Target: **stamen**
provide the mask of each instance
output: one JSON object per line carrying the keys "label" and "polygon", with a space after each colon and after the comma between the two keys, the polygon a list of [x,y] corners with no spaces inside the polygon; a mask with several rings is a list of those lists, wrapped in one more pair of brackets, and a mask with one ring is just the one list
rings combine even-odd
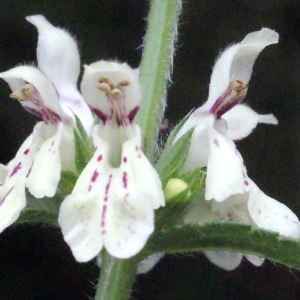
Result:
{"label": "stamen", "polygon": [[246,94],[247,93],[248,83],[246,84],[243,80],[239,79],[236,79],[233,75],[230,81],[226,92],[219,97],[213,106],[210,111],[211,112],[216,115],[217,119],[221,118],[221,116],[233,107],[242,101]]}
{"label": "stamen", "polygon": [[238,79],[234,79],[236,78],[233,76],[230,81],[229,84],[229,89],[232,90],[236,91],[238,93],[242,91],[248,87],[248,84],[245,84],[242,80]]}
{"label": "stamen", "polygon": [[110,87],[111,90],[114,89],[115,86],[114,85],[109,79],[105,77],[101,77],[99,80],[100,85],[102,83],[107,83]]}
{"label": "stamen", "polygon": [[130,85],[130,82],[128,80],[124,80],[120,82],[119,82],[117,86],[117,87],[128,86]]}
{"label": "stamen", "polygon": [[118,124],[121,125],[122,123],[122,116],[121,111],[119,105],[117,101],[113,101],[113,106],[114,110],[116,113]]}
{"label": "stamen", "polygon": [[99,82],[96,87],[105,93],[105,96],[109,97],[108,101],[112,101],[112,113],[111,118],[114,114],[116,118],[119,125],[121,125],[125,122],[124,119],[124,111],[122,115],[122,110],[120,106],[119,100],[122,96],[124,92],[124,87],[125,87],[131,84],[128,80],[123,80],[119,82],[116,86],[112,83],[112,81],[105,77],[101,77],[98,82]]}
{"label": "stamen", "polygon": [[27,101],[31,98],[33,97],[30,84],[27,84],[18,91],[14,92],[9,95],[10,98],[16,99],[20,101]]}
{"label": "stamen", "polygon": [[96,87],[105,93],[106,96],[109,96],[111,92],[111,88],[109,84],[105,82],[100,82],[102,83],[98,83]]}
{"label": "stamen", "polygon": [[121,89],[115,88],[111,91],[110,95],[112,98],[112,99],[116,100],[120,98],[122,94],[120,90]]}

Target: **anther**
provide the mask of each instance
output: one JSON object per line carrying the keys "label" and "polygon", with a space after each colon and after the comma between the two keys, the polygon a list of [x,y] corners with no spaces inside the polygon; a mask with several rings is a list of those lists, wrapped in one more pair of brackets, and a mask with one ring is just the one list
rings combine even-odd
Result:
{"label": "anther", "polygon": [[101,77],[99,80],[100,85],[101,83],[105,83],[109,85],[111,90],[113,90],[115,87],[113,83],[107,78],[105,77]]}
{"label": "anther", "polygon": [[245,84],[242,80],[238,79],[235,79],[234,76],[233,76],[229,83],[229,89],[237,92],[238,93],[244,90],[248,87],[248,84]]}
{"label": "anther", "polygon": [[131,83],[127,80],[122,80],[124,81],[119,82],[117,86],[117,87],[121,86],[119,87],[124,86],[129,86],[130,84]]}
{"label": "anther", "polygon": [[16,99],[20,101],[25,101],[29,100],[32,96],[32,92],[31,89],[30,84],[27,84],[18,91],[14,92],[9,95],[10,98]]}
{"label": "anther", "polygon": [[106,96],[109,96],[111,92],[111,88],[109,84],[105,82],[100,82],[102,83],[98,83],[96,87],[105,93]]}
{"label": "anther", "polygon": [[116,100],[120,98],[122,94],[120,90],[116,88],[112,90],[110,94],[110,95],[112,98],[112,99]]}

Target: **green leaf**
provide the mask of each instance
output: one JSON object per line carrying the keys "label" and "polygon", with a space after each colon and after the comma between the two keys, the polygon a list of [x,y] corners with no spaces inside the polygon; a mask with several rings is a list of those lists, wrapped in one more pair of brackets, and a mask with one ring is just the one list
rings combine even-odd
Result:
{"label": "green leaf", "polygon": [[174,50],[174,44],[176,39],[177,29],[177,24],[182,5],[180,0],[151,0],[151,8],[148,17],[148,26],[144,44],[144,48],[140,70],[140,77],[143,99],[139,112],[136,117],[136,122],[141,126],[143,137],[143,150],[147,157],[153,162],[155,157],[154,153],[157,145],[157,137],[160,125],[166,104],[166,97],[167,83],[170,77],[170,72],[172,65]]}
{"label": "green leaf", "polygon": [[260,229],[255,229],[248,225],[229,223],[201,223],[197,224],[189,224],[181,225],[158,232],[151,236],[144,250],[149,254],[158,252],[179,253],[210,250],[220,250],[238,252],[246,254],[251,254],[266,258],[293,268],[300,269],[300,241],[283,237],[277,233]]}
{"label": "green leaf", "polygon": [[181,120],[180,121],[173,129],[168,137],[167,141],[164,147],[165,152],[166,151],[171,147],[173,146],[172,143],[175,137],[186,121],[188,117],[187,115],[186,117],[185,117]]}
{"label": "green leaf", "polygon": [[206,172],[204,172],[202,168],[198,167],[191,171],[183,174],[180,178],[181,179],[187,183],[188,183],[188,188],[190,192],[188,196],[188,202],[189,202],[197,195],[198,195],[204,186],[204,182],[206,177]]}
{"label": "green leaf", "polygon": [[79,118],[75,115],[76,122],[77,128],[72,129],[74,133],[75,155],[75,162],[76,168],[79,174],[81,173],[84,168],[93,156],[93,145],[82,124]]}
{"label": "green leaf", "polygon": [[71,193],[78,177],[77,175],[70,171],[63,171],[61,174],[61,178],[55,196],[51,198],[45,197],[41,199],[38,199],[33,196],[26,190],[26,195],[27,203],[25,209],[22,211],[20,216],[15,223],[17,224],[30,223],[41,223],[58,227],[58,221],[59,208],[64,198]]}
{"label": "green leaf", "polygon": [[42,223],[47,225],[58,226],[58,216],[59,208],[61,203],[61,199],[55,197],[51,198],[46,197],[41,199],[34,198],[30,193],[26,191],[26,196],[27,202],[26,207],[21,213],[15,224],[34,223]]}
{"label": "green leaf", "polygon": [[162,153],[161,157],[157,163],[156,168],[157,171],[160,176],[164,188],[169,178],[178,178],[186,159],[190,145],[191,138],[194,128],[192,128],[186,133],[171,147],[166,148]]}
{"label": "green leaf", "polygon": [[56,193],[56,197],[64,198],[68,195],[71,194],[76,182],[78,178],[78,176],[74,173],[70,171],[62,171],[61,173],[61,177]]}

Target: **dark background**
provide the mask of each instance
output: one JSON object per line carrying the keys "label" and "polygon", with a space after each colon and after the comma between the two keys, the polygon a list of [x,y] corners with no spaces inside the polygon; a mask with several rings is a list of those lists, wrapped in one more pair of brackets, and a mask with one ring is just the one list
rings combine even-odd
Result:
{"label": "dark background", "polygon": [[[300,217],[299,164],[299,150],[300,74],[299,70],[300,50],[300,2],[291,0],[254,1],[190,0],[184,2],[174,67],[173,81],[169,89],[166,116],[173,125],[191,109],[203,103],[207,97],[210,74],[213,63],[220,50],[231,43],[240,41],[247,33],[267,27],[277,30],[280,35],[280,43],[269,47],[261,53],[256,63],[245,102],[260,113],[274,113],[280,121],[280,126],[260,125],[250,137],[237,144],[246,162],[249,175],[265,193],[287,204]],[[142,49],[141,45],[145,31],[145,20],[148,10],[148,1],[136,0],[69,1],[0,0],[0,72],[19,64],[34,62],[37,39],[36,29],[25,20],[25,16],[40,13],[45,15],[52,24],[67,28],[77,37],[81,54],[82,63],[88,64],[100,59],[116,59],[127,62],[135,68],[139,65]],[[10,227],[0,235],[0,300],[37,300],[90,299],[94,294],[94,288],[98,275],[98,270],[94,263],[76,264],[58,229],[24,226]],[[245,261],[234,272],[225,272],[210,264],[201,253],[186,255],[168,256],[161,261],[153,271],[146,275],[138,276],[132,299],[147,300],[215,299],[300,299],[300,272],[268,262],[258,269]],[[2,80],[0,86],[1,99],[0,104],[0,162],[5,163],[12,159],[21,143],[30,133],[37,119],[25,112],[17,102],[8,98],[10,90]]]}

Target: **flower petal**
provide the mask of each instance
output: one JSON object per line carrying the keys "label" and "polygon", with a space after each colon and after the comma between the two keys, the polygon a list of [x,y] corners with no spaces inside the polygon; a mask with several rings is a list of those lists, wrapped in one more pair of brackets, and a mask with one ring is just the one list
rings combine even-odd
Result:
{"label": "flower petal", "polygon": [[112,171],[113,171],[109,164],[109,142],[97,137],[97,125],[94,129],[94,144],[96,150],[93,157],[84,169],[78,179],[73,190],[72,194],[65,198],[60,208],[58,221],[64,235],[64,239],[70,247],[76,260],[80,262],[85,262],[91,260],[99,253],[103,246],[104,242],[104,233],[101,224],[102,220],[106,217],[108,194],[110,187],[110,183],[109,179]]}
{"label": "flower petal", "polygon": [[102,78],[106,80],[110,83],[106,85],[109,91],[109,93],[115,89],[121,91],[125,91],[125,95],[126,99],[122,99],[124,95],[121,97],[122,105],[120,105],[121,114],[132,121],[139,108],[141,100],[142,99],[138,76],[138,72],[132,69],[125,63],[120,64],[120,63],[104,61],[99,61],[90,65],[86,65],[81,85],[82,94],[85,100],[89,105],[97,116],[105,122],[106,118],[108,117],[111,110],[111,106],[108,102],[108,98],[102,89],[99,89],[99,80]]}
{"label": "flower petal", "polygon": [[274,31],[267,28],[264,28],[259,31],[248,34],[241,43],[232,46],[225,50],[219,57],[213,69],[210,85],[208,99],[204,106],[204,108],[208,110],[213,107],[218,99],[227,91],[230,82],[233,77],[243,82],[246,87],[250,79],[254,62],[261,51],[267,46],[278,42],[278,34]]}
{"label": "flower petal", "polygon": [[141,131],[139,126],[135,124],[131,125],[134,129],[135,134],[131,139],[124,142],[122,148],[122,159],[120,167],[120,173],[122,174],[122,178],[124,188],[131,190],[137,190],[152,203],[153,209],[156,209],[160,207],[165,205],[164,193],[163,193],[161,181],[156,171],[146,157],[142,151],[141,146]]}
{"label": "flower petal", "polygon": [[205,198],[207,200],[214,199],[219,202],[226,200],[230,196],[236,194],[241,194],[249,190],[249,182],[243,160],[234,143],[230,139],[219,133],[213,128],[208,128],[208,134],[210,146],[210,154],[207,167],[206,189]]}
{"label": "flower petal", "polygon": [[89,135],[93,125],[93,118],[90,110],[77,89],[77,82],[80,70],[80,57],[76,41],[68,32],[63,29],[55,27],[45,19],[43,15],[27,16],[26,20],[36,26],[39,32],[37,52],[38,65],[41,71],[48,77],[55,87],[59,98],[60,104],[62,108],[70,117],[74,119],[73,113],[78,116]]}
{"label": "flower petal", "polygon": [[136,274],[144,274],[148,272],[152,269],[153,269],[156,264],[165,256],[165,253],[155,253],[157,254],[153,254],[148,257],[140,262],[137,268],[137,270]]}
{"label": "flower petal", "polygon": [[262,265],[264,263],[265,259],[263,258],[261,258],[255,255],[247,254],[248,255],[244,255],[248,261],[252,263],[254,266],[258,267]]}
{"label": "flower petal", "polygon": [[61,140],[63,134],[64,126],[62,122],[59,122],[58,126],[54,125],[45,125],[44,123],[40,123],[35,126],[33,134],[33,140],[38,139],[44,140],[39,150],[35,156],[26,184],[31,194],[37,198],[48,197],[54,197],[60,177],[61,166],[59,149]]}
{"label": "flower petal", "polygon": [[138,253],[143,248],[154,229],[154,213],[152,204],[145,195],[136,189],[130,190],[126,194],[118,192],[119,186],[123,177],[119,176],[119,183],[116,185],[116,180],[113,182],[115,187],[115,192],[112,196],[112,200],[110,207],[107,207],[106,230],[106,234],[104,243],[107,250],[113,256],[120,258],[128,258]]}
{"label": "flower petal", "polygon": [[208,114],[202,114],[197,109],[189,118],[182,128],[179,131],[175,138],[173,144],[184,134],[189,130],[196,125],[193,133],[191,138],[191,142],[188,154],[185,163],[183,167],[183,171],[187,171],[192,170],[199,166],[203,167],[207,166],[210,151],[209,142],[206,129],[213,126],[214,121],[214,117],[212,114],[206,115]]}
{"label": "flower petal", "polygon": [[8,167],[2,164],[0,164],[0,187],[2,186],[8,173]]}
{"label": "flower petal", "polygon": [[26,204],[25,189],[25,178],[21,178],[16,182],[8,184],[8,183],[0,187],[0,226],[0,233],[9,226],[16,221],[20,213],[24,208]]}
{"label": "flower petal", "polygon": [[86,193],[77,193],[73,193],[64,199],[60,208],[58,221],[65,239],[70,248],[75,258],[79,262],[86,262],[94,258],[101,250],[103,246],[103,236],[101,233],[101,228],[99,223],[101,222],[101,202],[99,198],[96,194]]}
{"label": "flower petal", "polygon": [[243,255],[242,253],[225,251],[204,251],[205,256],[213,263],[217,266],[227,271],[229,271],[233,270],[238,267],[241,262]]}
{"label": "flower petal", "polygon": [[[3,170],[5,177],[4,183],[1,177],[3,183],[0,187],[0,232],[1,232],[15,221],[26,204],[25,187],[25,183],[33,161],[34,157],[38,150],[41,144],[41,140],[32,140],[29,146],[28,143],[31,139],[30,136],[23,144],[21,147],[23,152],[18,151],[17,156],[10,163],[6,170]],[[43,122],[41,122],[36,125],[37,126]],[[24,147],[26,144],[27,148]]]}
{"label": "flower petal", "polygon": [[58,91],[62,88],[69,86],[75,87],[76,86],[80,70],[80,60],[78,48],[75,40],[68,32],[60,28],[54,27],[43,15],[34,15],[26,17],[26,20],[36,26],[39,34],[38,39],[37,56],[39,68],[51,81]]}
{"label": "flower petal", "polygon": [[235,140],[240,140],[249,135],[257,125],[259,123],[272,124],[277,125],[278,121],[273,114],[263,115],[259,115],[253,110],[247,106],[243,105],[237,105],[225,113],[225,114],[221,117],[227,121],[228,127],[227,135],[230,139]]}
{"label": "flower petal", "polygon": [[[64,200],[60,208],[59,221],[65,240],[70,246],[75,257],[79,261],[87,261],[96,256],[104,245],[110,254],[119,258],[127,258],[139,252],[145,244],[149,236],[154,231],[154,216],[153,207],[159,205],[161,200],[150,198],[159,194],[153,190],[158,188],[160,183],[153,180],[153,186],[144,182],[142,187],[139,176],[143,176],[144,168],[151,173],[149,166],[144,161],[141,154],[141,164],[129,161],[132,159],[137,160],[141,153],[140,148],[136,152],[135,147],[138,140],[140,144],[140,134],[138,130],[136,137],[124,143],[122,152],[129,156],[123,156],[120,168],[112,168],[109,164],[110,144],[99,135],[99,130],[104,125],[97,125],[93,131],[93,138],[96,151],[93,157],[81,174],[74,188],[73,193]],[[150,197],[144,193],[143,187],[146,183],[150,191]],[[129,153],[131,150],[135,154]]]}
{"label": "flower petal", "polygon": [[251,188],[248,203],[248,207],[249,213],[251,217],[257,226],[264,229],[273,231],[278,232],[282,235],[298,239],[300,238],[300,225],[299,221],[297,217],[288,207],[272,198],[266,195],[258,188],[254,182],[251,182]]}
{"label": "flower petal", "polygon": [[203,195],[200,196],[200,197],[193,200],[186,209],[184,216],[183,222],[189,224],[207,222],[221,221],[222,220],[222,216],[217,212],[212,211],[211,207],[210,202],[203,200]]}
{"label": "flower petal", "polygon": [[[64,113],[59,104],[56,92],[51,84],[47,78],[37,69],[33,67],[27,66],[19,66],[21,67],[16,67],[0,74],[0,78],[3,78],[9,85],[12,91],[15,92],[19,91],[26,83],[30,83],[35,87],[39,94],[46,108],[55,113],[61,118],[65,120],[71,119]],[[30,101],[20,101],[21,105],[26,109],[28,107],[32,109],[36,109]]]}

